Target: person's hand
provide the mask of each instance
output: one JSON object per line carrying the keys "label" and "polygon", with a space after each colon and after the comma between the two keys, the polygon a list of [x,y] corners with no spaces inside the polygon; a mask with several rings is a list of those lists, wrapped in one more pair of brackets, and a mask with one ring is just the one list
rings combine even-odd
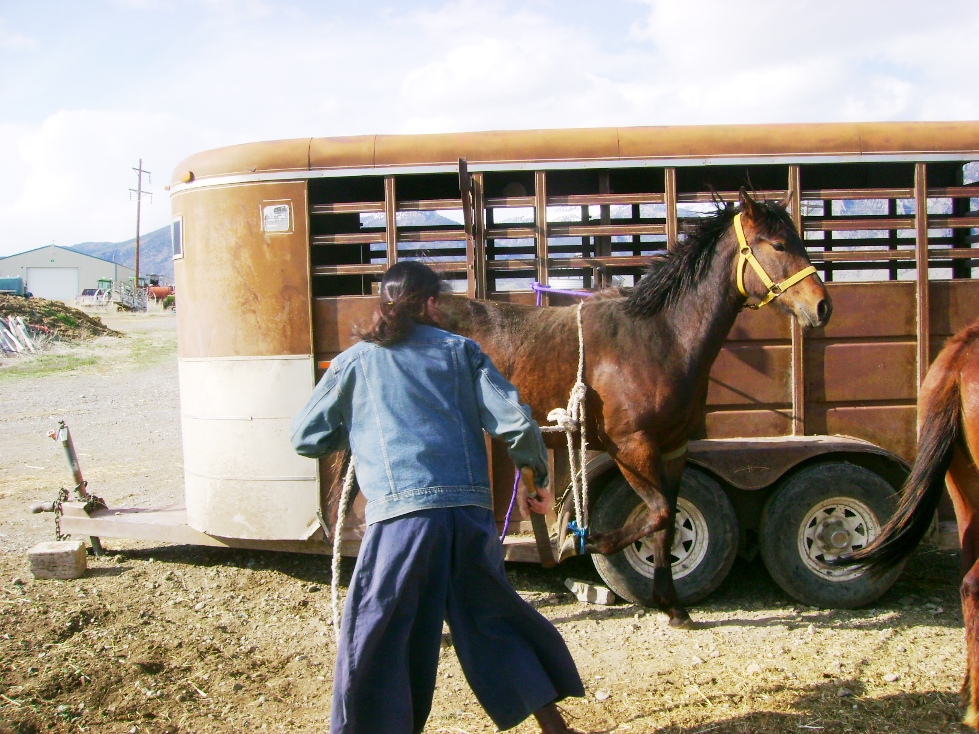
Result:
{"label": "person's hand", "polygon": [[[518,504],[522,513],[527,516],[528,510],[543,515],[551,506],[554,498],[546,487],[537,487],[535,483],[534,471],[530,466],[520,468],[521,481],[518,487]],[[531,497],[532,492],[537,496]]]}

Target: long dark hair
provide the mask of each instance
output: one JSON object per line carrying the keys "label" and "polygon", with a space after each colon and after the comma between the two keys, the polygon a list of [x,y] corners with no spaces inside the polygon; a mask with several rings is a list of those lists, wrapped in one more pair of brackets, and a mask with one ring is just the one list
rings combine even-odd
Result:
{"label": "long dark hair", "polygon": [[371,326],[367,329],[355,328],[355,334],[362,340],[385,346],[389,346],[403,340],[415,323],[421,323],[438,326],[427,315],[425,306],[429,298],[438,298],[441,290],[441,282],[438,275],[429,267],[418,261],[401,261],[389,268],[383,276],[380,286],[380,302],[374,312]]}

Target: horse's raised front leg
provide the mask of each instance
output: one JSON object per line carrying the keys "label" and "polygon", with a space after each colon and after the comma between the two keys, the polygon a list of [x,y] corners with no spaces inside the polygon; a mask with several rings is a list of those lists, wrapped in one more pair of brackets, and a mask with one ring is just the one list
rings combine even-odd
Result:
{"label": "horse's raised front leg", "polygon": [[[685,608],[680,605],[673,580],[670,553],[674,539],[676,502],[680,479],[685,461],[683,457],[664,463],[659,460],[658,454],[646,449],[639,453],[640,457],[648,456],[651,460],[644,467],[621,452],[615,457],[623,475],[648,508],[639,519],[621,528],[591,535],[586,545],[586,551],[608,555],[618,552],[630,544],[651,535],[654,567],[652,590],[647,603],[660,609],[669,616],[671,626],[690,629],[695,626]],[[650,481],[649,477],[656,477],[656,482]]]}

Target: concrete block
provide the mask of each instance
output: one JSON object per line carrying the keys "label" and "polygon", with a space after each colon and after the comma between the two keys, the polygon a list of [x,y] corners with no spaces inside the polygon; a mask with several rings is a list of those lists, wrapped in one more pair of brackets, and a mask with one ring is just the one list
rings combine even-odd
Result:
{"label": "concrete block", "polygon": [[577,598],[580,602],[604,605],[612,605],[616,603],[617,599],[613,592],[606,587],[579,580],[569,579],[565,580],[565,585]]}
{"label": "concrete block", "polygon": [[84,575],[87,567],[87,556],[84,541],[67,540],[40,543],[29,550],[28,554],[30,561],[31,570],[35,578],[70,579],[78,578]]}

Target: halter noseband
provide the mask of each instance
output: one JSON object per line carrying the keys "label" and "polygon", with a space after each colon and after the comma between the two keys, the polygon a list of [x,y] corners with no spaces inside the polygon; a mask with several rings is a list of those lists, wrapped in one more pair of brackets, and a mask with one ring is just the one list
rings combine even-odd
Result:
{"label": "halter noseband", "polygon": [[817,272],[815,267],[811,265],[801,270],[780,283],[776,284],[768,275],[761,263],[756,259],[745,237],[741,220],[741,212],[734,217],[734,226],[739,246],[739,254],[736,267],[737,279],[737,286],[740,294],[746,298],[750,297],[744,286],[744,274],[747,264],[750,264],[767,289],[767,295],[757,304],[745,304],[742,308],[758,309],[769,303],[791,287],[811,275]]}

